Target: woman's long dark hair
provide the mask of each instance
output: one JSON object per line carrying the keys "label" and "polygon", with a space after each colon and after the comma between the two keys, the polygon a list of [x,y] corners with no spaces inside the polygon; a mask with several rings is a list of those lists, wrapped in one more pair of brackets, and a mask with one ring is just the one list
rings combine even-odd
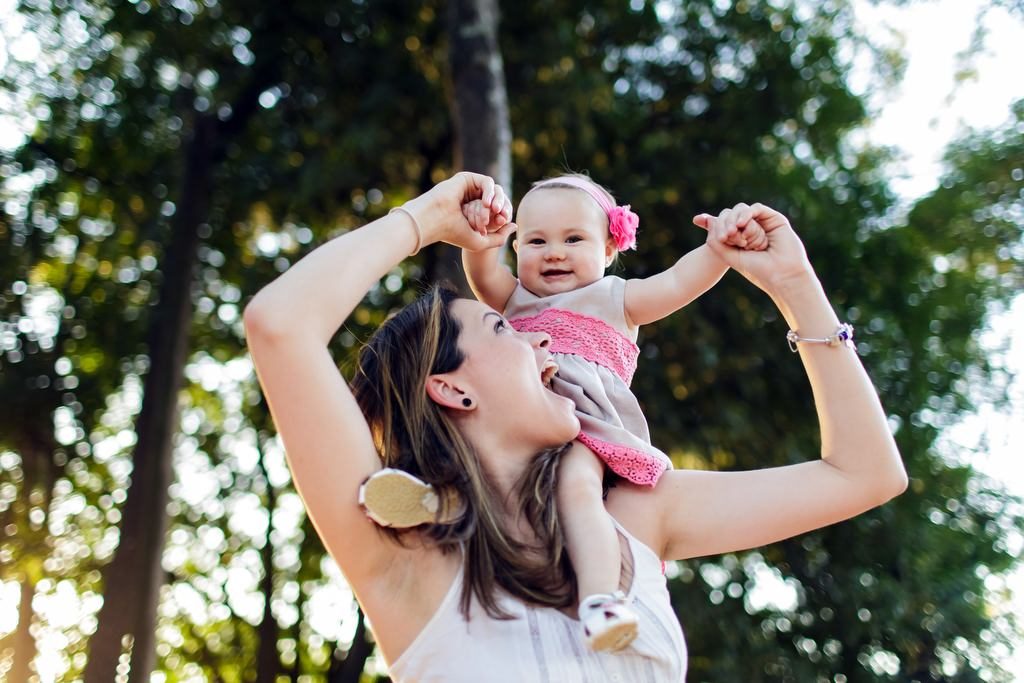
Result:
{"label": "woman's long dark hair", "polygon": [[[471,445],[463,437],[445,409],[429,398],[425,389],[428,376],[456,370],[465,359],[457,344],[461,328],[450,307],[459,294],[444,286],[435,286],[384,323],[362,348],[351,389],[369,425],[384,466],[402,469],[443,490],[453,491],[466,506],[454,524],[425,526],[415,530],[429,538],[445,553],[464,546],[464,578],[460,609],[467,618],[474,594],[488,614],[496,618],[509,618],[496,599],[498,588],[528,603],[561,608],[575,603],[576,586],[554,502],[557,463],[569,444],[542,452],[533,459],[514,492],[524,516],[536,534],[536,544],[525,544],[515,539],[503,525],[501,494],[489,479]],[[404,532],[384,528],[399,543]]]}

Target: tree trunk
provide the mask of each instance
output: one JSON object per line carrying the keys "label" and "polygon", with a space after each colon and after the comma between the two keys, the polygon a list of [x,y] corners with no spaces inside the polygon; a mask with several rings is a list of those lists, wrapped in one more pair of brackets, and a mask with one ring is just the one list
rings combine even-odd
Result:
{"label": "tree trunk", "polygon": [[[60,468],[56,464],[53,455],[57,444],[54,438],[51,413],[47,411],[22,414],[23,432],[14,444],[22,459],[23,478],[17,499],[9,509],[11,516],[6,519],[0,518],[0,522],[13,523],[17,530],[14,575],[20,575],[19,585],[20,591],[17,626],[15,630],[0,642],[0,654],[13,645],[13,659],[6,681],[28,681],[31,674],[31,666],[38,653],[37,643],[31,631],[34,614],[32,603],[38,582],[44,577],[43,562],[52,549],[48,533],[48,523],[54,485]],[[44,511],[43,519],[34,522],[30,519],[33,508]]]}
{"label": "tree trunk", "polygon": [[316,557],[317,563],[324,553],[324,550],[316,530],[308,515],[304,515],[300,527],[302,533],[300,544],[299,554],[301,559],[297,579],[300,585],[295,607],[298,618],[290,628],[288,632],[296,644],[294,661],[287,669],[287,673],[292,683],[300,683],[306,680],[306,675],[310,673],[303,662],[304,634],[303,626],[308,623],[306,619],[306,605],[309,599],[309,594],[302,587],[304,572],[304,564],[310,562],[310,558]]}
{"label": "tree trunk", "polygon": [[11,636],[10,642],[13,647],[13,660],[7,679],[12,682],[29,681],[30,667],[37,653],[36,642],[30,631],[33,617],[32,600],[34,596],[36,583],[31,577],[25,576],[20,583],[19,618],[16,630]]}
{"label": "tree trunk", "polygon": [[267,490],[268,527],[265,538],[265,543],[261,551],[261,562],[263,571],[260,586],[265,602],[262,618],[258,628],[259,639],[257,660],[256,683],[274,683],[282,669],[278,649],[278,625],[272,611],[273,583],[274,576],[273,559],[274,547],[272,541],[273,526],[277,495],[266,468],[263,447],[259,447],[259,465]]}
{"label": "tree trunk", "polygon": [[109,683],[115,679],[121,654],[130,653],[129,683],[148,681],[155,662],[154,639],[159,590],[163,582],[161,562],[167,518],[166,506],[172,473],[173,436],[177,427],[177,401],[187,355],[192,309],[191,292],[196,266],[200,224],[205,220],[210,193],[212,121],[199,118],[187,149],[183,186],[164,263],[158,303],[151,313],[148,346],[150,366],[144,382],[144,399],[136,427],[138,439],[133,458],[131,484],[122,513],[120,540],[115,556],[104,572],[104,602],[99,614],[98,630],[91,640],[90,655],[84,673],[85,683]]}
{"label": "tree trunk", "polygon": [[[295,606],[298,618],[294,624],[289,630],[289,633],[294,640],[295,644],[295,654],[293,662],[286,670],[286,673],[292,683],[299,683],[304,680],[303,675],[302,658],[303,638],[303,625],[305,617],[305,607],[307,599],[305,591],[300,588]],[[310,533],[315,533],[315,531],[310,530]]]}
{"label": "tree trunk", "polygon": [[[511,193],[511,133],[502,59],[498,41],[499,9],[497,0],[451,0],[448,13],[449,57],[453,87],[450,99],[450,106],[455,126],[455,168],[489,175]],[[468,294],[458,249],[444,245],[440,249],[431,279],[448,278]]]}
{"label": "tree trunk", "polygon": [[367,659],[373,651],[373,645],[367,637],[364,615],[361,609],[357,609],[357,627],[354,634],[351,645],[344,659],[336,666],[332,666],[328,674],[328,683],[359,683]]}

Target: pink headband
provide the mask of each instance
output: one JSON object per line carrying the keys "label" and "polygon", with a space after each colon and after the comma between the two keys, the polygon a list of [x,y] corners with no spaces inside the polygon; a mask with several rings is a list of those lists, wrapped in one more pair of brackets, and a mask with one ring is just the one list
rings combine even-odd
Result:
{"label": "pink headband", "polygon": [[590,195],[607,215],[609,220],[609,231],[619,251],[634,249],[636,242],[636,234],[639,223],[639,218],[637,214],[631,211],[631,205],[616,206],[593,182],[572,176],[567,176],[545,180],[535,184],[531,190],[556,185],[567,185],[584,191]]}

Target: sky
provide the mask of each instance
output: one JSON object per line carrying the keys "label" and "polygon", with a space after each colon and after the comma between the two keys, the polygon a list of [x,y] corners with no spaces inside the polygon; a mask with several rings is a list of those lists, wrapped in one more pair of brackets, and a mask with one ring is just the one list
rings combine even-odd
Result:
{"label": "sky", "polygon": [[[879,87],[877,79],[871,78],[867,54],[858,55],[851,83],[853,89],[867,96],[873,112],[870,126],[862,133],[870,142],[898,147],[904,157],[892,167],[893,187],[907,205],[934,188],[942,170],[941,155],[947,143],[967,128],[993,128],[1007,121],[1011,102],[1024,96],[1024,81],[1019,74],[1019,65],[1024,64],[1024,17],[1014,17],[1001,10],[990,10],[982,25],[987,29],[984,51],[973,58],[974,77],[958,83],[954,76],[958,68],[957,55],[969,46],[982,0],[922,0],[901,8],[874,5],[868,0],[855,0],[858,21],[875,43],[899,47],[909,62],[902,82],[890,88]],[[983,435],[988,445],[971,462],[1024,497],[1024,468],[1019,467],[1010,444],[1024,442],[1024,381],[1019,379],[1011,386],[1012,405],[998,411],[985,405],[948,432],[944,437],[951,446],[974,450]],[[1024,296],[1020,296],[1008,312],[993,317],[981,341],[993,348],[1004,339],[1010,339],[1010,352],[1000,360],[1008,369],[1024,377]],[[0,146],[16,145],[22,130],[20,124],[0,120]],[[1024,569],[1009,579],[1019,598],[1011,608],[1024,615]],[[1010,665],[1018,680],[1024,681],[1024,643]],[[781,585],[765,600],[781,603],[787,599],[786,587]],[[0,17],[9,13],[14,0],[0,0]],[[4,630],[4,610],[0,610],[0,631]],[[0,61],[7,46],[0,45]],[[759,584],[772,585],[770,577]],[[32,49],[27,43],[19,49]],[[0,595],[0,607],[6,602]]]}
{"label": "sky", "polygon": [[985,50],[971,61],[977,75],[960,83],[956,82],[957,54],[969,46],[979,10],[987,0],[955,0],[921,1],[899,8],[886,4],[876,7],[868,0],[855,0],[858,22],[866,28],[873,41],[902,47],[908,61],[903,81],[893,90],[877,87],[879,83],[863,70],[854,76],[852,85],[875,101],[877,114],[866,132],[873,141],[897,147],[907,154],[906,163],[896,170],[902,173],[893,180],[894,189],[905,198],[915,199],[934,188],[941,169],[940,158],[946,143],[965,128],[993,128],[1007,121],[1010,103],[1024,96],[1024,80],[1020,76],[1019,65],[1024,64],[1024,16],[1013,16],[1004,10],[990,10],[981,25],[986,29]]}

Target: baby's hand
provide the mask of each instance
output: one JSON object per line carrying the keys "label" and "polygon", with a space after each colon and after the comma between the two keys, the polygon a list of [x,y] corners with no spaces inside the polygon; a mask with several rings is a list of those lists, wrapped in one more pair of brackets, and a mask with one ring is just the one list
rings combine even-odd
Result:
{"label": "baby's hand", "polygon": [[[726,245],[749,251],[759,251],[767,249],[769,242],[766,232],[756,220],[750,219],[744,227],[735,226],[735,232],[729,234],[725,241]],[[708,214],[699,214],[693,218],[693,223],[703,229],[708,230],[714,217]]]}
{"label": "baby's hand", "polygon": [[490,212],[484,205],[482,200],[478,199],[462,204],[462,212],[467,221],[473,229],[479,232],[481,225],[486,225],[490,219]]}
{"label": "baby's hand", "polygon": [[765,231],[759,223],[755,220],[751,219],[744,228],[739,228],[737,233],[729,240],[728,244],[750,251],[760,251],[766,249],[768,245],[768,239]]}
{"label": "baby's hand", "polygon": [[501,203],[495,202],[491,208],[486,207],[480,198],[463,204],[461,208],[464,216],[471,227],[477,232],[484,235],[498,231],[508,223],[511,217],[511,203],[504,199]]}

